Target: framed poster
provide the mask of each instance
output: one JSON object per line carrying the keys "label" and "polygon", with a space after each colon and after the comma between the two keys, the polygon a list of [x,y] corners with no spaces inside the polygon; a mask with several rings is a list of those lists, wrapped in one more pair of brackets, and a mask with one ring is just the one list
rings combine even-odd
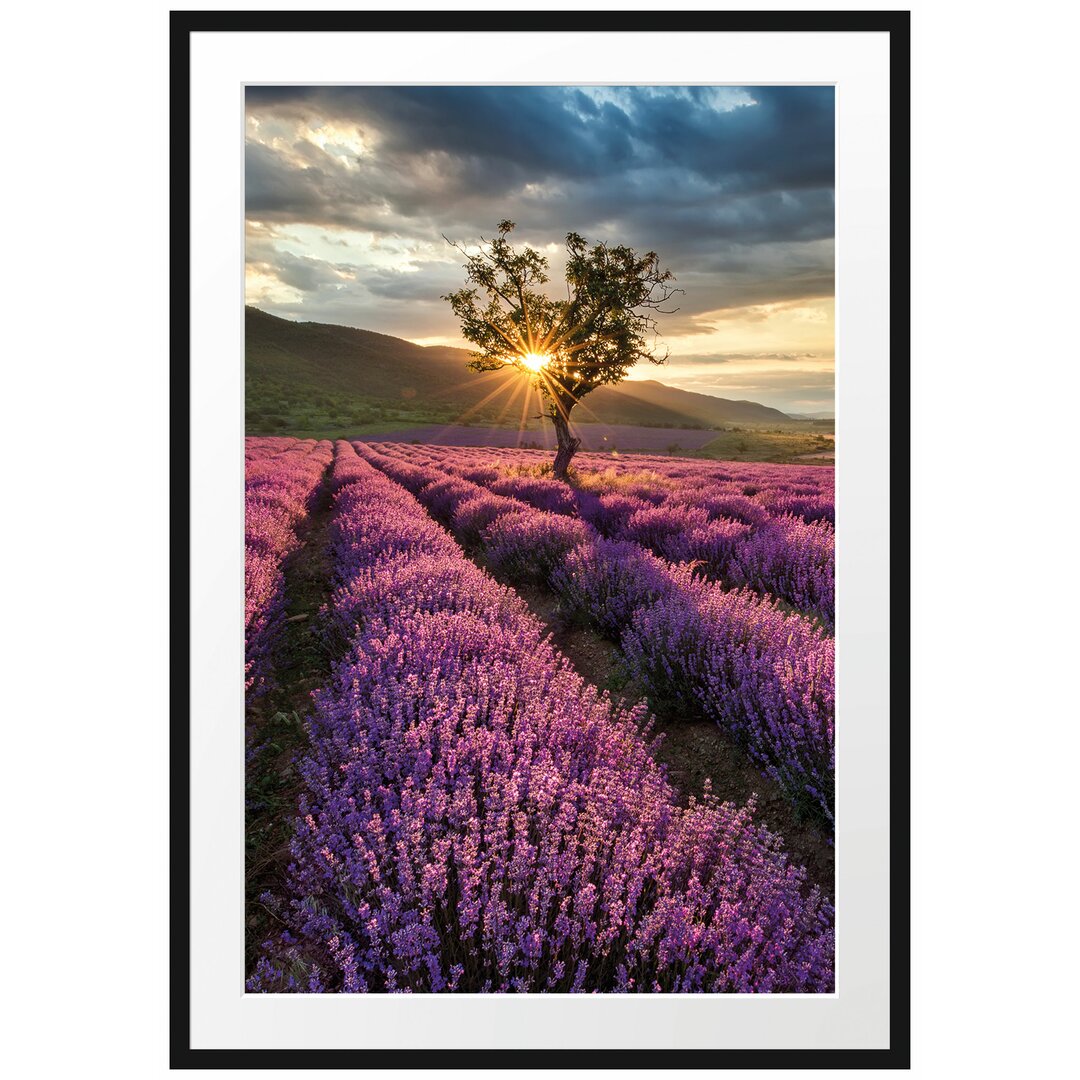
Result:
{"label": "framed poster", "polygon": [[907,617],[908,13],[174,12],[172,21],[174,642],[172,1055],[175,1067],[906,1067],[908,1060]]}

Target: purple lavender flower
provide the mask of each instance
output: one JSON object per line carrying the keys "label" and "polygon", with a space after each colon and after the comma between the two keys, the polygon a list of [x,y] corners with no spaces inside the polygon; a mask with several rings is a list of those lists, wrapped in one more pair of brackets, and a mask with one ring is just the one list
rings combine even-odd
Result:
{"label": "purple lavender flower", "polygon": [[[287,933],[269,945],[248,989],[329,991],[816,992],[832,990],[833,910],[780,851],[777,839],[752,824],[752,806],[740,810],[709,797],[682,809],[650,751],[643,709],[625,710],[579,679],[515,596],[472,565],[413,499],[338,443],[333,475],[342,479],[334,505],[335,590],[329,615],[348,639],[328,685],[317,694],[300,769],[305,787],[294,843]],[[529,522],[510,522],[499,535],[527,538]],[[586,531],[574,552],[597,539]]]}
{"label": "purple lavender flower", "polygon": [[245,476],[245,690],[249,701],[268,690],[273,682],[272,661],[274,648],[284,621],[285,601],[282,562],[297,548],[297,531],[314,499],[332,455],[331,443],[285,439],[250,440],[246,449]]}

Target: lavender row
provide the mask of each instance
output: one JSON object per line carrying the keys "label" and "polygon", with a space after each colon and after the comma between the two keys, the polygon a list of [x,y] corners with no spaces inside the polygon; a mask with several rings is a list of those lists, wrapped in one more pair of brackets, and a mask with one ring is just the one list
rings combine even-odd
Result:
{"label": "lavender row", "polygon": [[245,469],[245,691],[249,702],[270,688],[272,679],[271,660],[274,645],[283,623],[285,606],[283,561],[297,547],[297,528],[304,519],[332,457],[332,443],[284,439],[252,439],[247,441]]}
{"label": "lavender row", "polygon": [[[747,520],[753,523],[790,513],[809,522],[834,522],[833,491],[834,472],[832,468],[665,459],[640,456],[628,459],[614,459],[600,455],[580,454],[575,459],[575,488],[593,493],[633,495],[653,504],[690,498],[697,506],[704,500],[718,499],[715,512]],[[469,471],[468,478],[485,485],[512,476],[550,470],[549,455],[529,451],[390,444],[379,444],[385,452],[404,455],[420,463],[441,464]]]}
{"label": "lavender row", "polygon": [[[635,542],[672,562],[691,563],[710,578],[733,588],[743,587],[782,600],[796,609],[818,617],[830,631],[835,622],[835,533],[825,522],[808,522],[789,514],[754,523],[748,510],[740,520],[730,497],[706,496],[693,503],[682,493],[680,500],[654,505],[634,496],[605,495],[581,501],[580,514],[610,538]],[[721,502],[729,517],[716,512],[717,503]]]}
{"label": "lavender row", "polygon": [[465,544],[482,547],[491,569],[514,583],[546,584],[559,596],[562,612],[592,626],[619,642],[632,673],[642,681],[654,705],[676,714],[714,721],[741,742],[765,773],[779,783],[796,802],[832,827],[834,796],[835,653],[833,640],[804,618],[783,613],[774,602],[745,590],[727,590],[693,576],[689,568],[673,566],[633,543],[605,538],[581,519],[539,510],[461,478],[440,479],[436,471],[390,458],[361,443],[357,451],[415,494],[436,518],[448,524]]}
{"label": "lavender row", "polygon": [[[622,456],[598,453],[580,452],[574,457],[574,468],[598,481],[620,486],[644,481],[651,487],[656,484],[738,484],[751,496],[790,493],[829,495],[833,488],[834,471],[832,467],[787,465],[765,463],[720,461],[643,455]],[[532,468],[550,463],[550,452],[522,449],[409,444],[387,442],[374,444],[383,449],[431,456],[449,454],[457,461],[468,465],[493,466],[499,469]]]}
{"label": "lavender row", "polygon": [[479,457],[460,448],[420,447],[383,444],[382,452],[415,464],[441,468],[500,493],[522,498],[538,508],[561,513],[576,513],[581,504],[594,505],[598,496],[624,496],[629,511],[666,505],[704,510],[708,518],[724,518],[758,528],[796,518],[831,530],[833,512],[831,485],[809,484],[761,476],[756,483],[739,482],[727,469],[672,467],[666,475],[650,469],[632,471],[608,467],[602,470],[577,469],[573,488],[537,473],[549,463],[490,455]]}
{"label": "lavender row", "polygon": [[339,444],[336,451],[333,538],[336,584],[329,617],[349,643],[326,689],[317,694],[308,750],[300,764],[306,791],[293,849],[292,900],[277,907],[289,926],[248,982],[252,990],[432,991],[825,992],[833,989],[833,910],[779,850],[778,840],[751,823],[751,807],[739,810],[710,798],[681,809],[641,734],[642,712],[618,708],[575,675],[515,594],[472,565],[412,497]]}
{"label": "lavender row", "polygon": [[[665,486],[652,479],[639,479],[612,492],[601,484],[575,490],[548,477],[521,473],[511,474],[489,463],[463,464],[454,449],[426,450],[422,456],[413,448],[388,448],[399,468],[439,468],[483,486],[494,493],[518,499],[544,511],[582,517],[608,538],[636,542],[671,562],[692,562],[698,572],[734,588],[745,587],[777,598],[799,610],[817,616],[830,631],[835,621],[834,530],[829,520],[819,516],[808,520],[791,511],[800,508],[804,514],[824,513],[825,496],[788,492],[768,503],[756,502],[742,490],[726,491],[715,485]],[[831,518],[833,504],[829,496],[826,509]],[[589,478],[578,472],[579,486]]]}

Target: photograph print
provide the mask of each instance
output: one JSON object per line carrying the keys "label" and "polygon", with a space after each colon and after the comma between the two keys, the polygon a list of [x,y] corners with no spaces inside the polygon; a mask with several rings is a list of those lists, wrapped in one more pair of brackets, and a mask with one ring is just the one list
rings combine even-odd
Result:
{"label": "photograph print", "polygon": [[835,991],[834,756],[834,88],[824,85],[247,86],[245,93],[245,629],[246,991],[250,993],[827,994]]}

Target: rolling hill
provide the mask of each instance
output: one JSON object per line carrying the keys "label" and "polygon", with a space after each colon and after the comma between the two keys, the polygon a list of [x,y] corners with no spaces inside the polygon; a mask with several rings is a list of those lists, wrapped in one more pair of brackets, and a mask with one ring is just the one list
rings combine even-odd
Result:
{"label": "rolling hill", "polygon": [[[425,347],[391,336],[344,326],[286,320],[250,307],[246,309],[246,377],[249,432],[258,433],[316,426],[319,418],[357,423],[409,420],[449,421],[466,413],[477,421],[497,422],[521,376],[514,371],[479,374],[466,370],[468,351],[446,347]],[[681,427],[709,427],[737,423],[783,423],[789,419],[779,411],[754,402],[731,400],[680,390],[652,379],[597,388],[586,398],[590,418],[604,423]],[[518,415],[504,417],[515,424]]]}

